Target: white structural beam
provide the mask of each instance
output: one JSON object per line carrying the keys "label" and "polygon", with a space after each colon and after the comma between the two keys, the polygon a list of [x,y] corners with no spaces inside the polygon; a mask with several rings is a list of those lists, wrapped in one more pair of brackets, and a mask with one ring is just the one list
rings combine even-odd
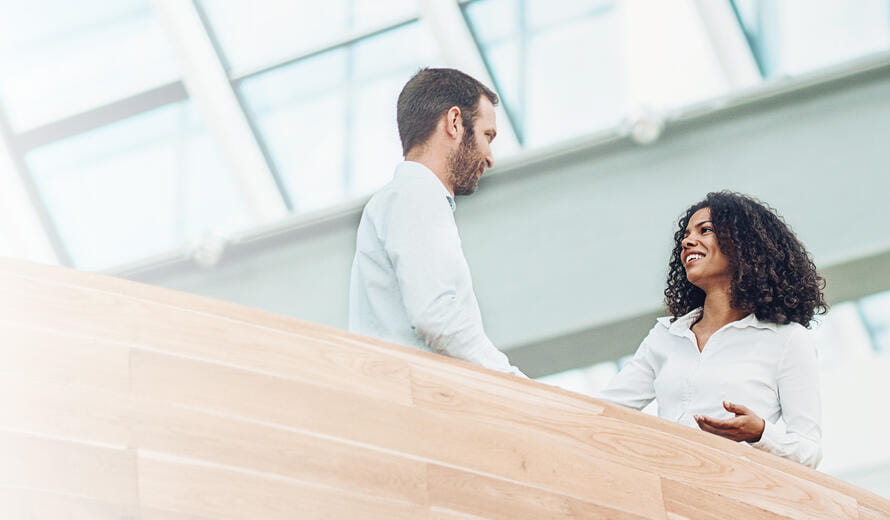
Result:
{"label": "white structural beam", "polygon": [[[625,68],[628,112],[633,114],[642,108],[650,108],[663,111],[720,96],[732,91],[757,84],[761,79],[748,49],[726,44],[721,35],[713,32],[730,33],[739,31],[738,24],[717,15],[722,12],[715,8],[706,10],[711,16],[705,18],[695,0],[624,0],[618,4],[623,28],[622,54]],[[714,27],[718,19],[727,26]],[[745,44],[743,36],[738,43]],[[726,39],[733,42],[730,34]]]}
{"label": "white structural beam", "polygon": [[757,85],[762,79],[754,57],[747,42],[742,28],[737,19],[729,0],[720,1],[708,0],[692,0],[703,23],[710,41],[710,46],[719,62],[727,83],[732,91]]}
{"label": "white structural beam", "polygon": [[240,183],[252,214],[258,222],[269,222],[280,218],[287,214],[287,208],[255,136],[231,86],[225,70],[193,2],[184,0],[152,0],[153,5],[170,36],[180,61],[184,84],[211,134],[216,141],[223,156]]}
{"label": "white structural beam", "polygon": [[44,263],[59,264],[60,261],[41,219],[39,211],[33,206],[31,197],[24,183],[6,139],[0,135],[0,229],[8,245],[9,255]]}
{"label": "white structural beam", "polygon": [[[457,0],[419,0],[421,22],[426,25],[433,35],[446,64],[470,75],[488,85],[494,87],[494,82],[487,68],[459,6]],[[498,124],[498,138],[495,142],[496,152],[503,153],[517,149],[519,145],[517,137],[502,103],[496,109]]]}

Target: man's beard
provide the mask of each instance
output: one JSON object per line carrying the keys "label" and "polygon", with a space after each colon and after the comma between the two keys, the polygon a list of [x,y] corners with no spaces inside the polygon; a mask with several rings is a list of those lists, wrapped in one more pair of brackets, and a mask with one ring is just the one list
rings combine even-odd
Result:
{"label": "man's beard", "polygon": [[466,132],[458,149],[451,153],[448,159],[448,166],[455,195],[469,195],[476,191],[480,177],[486,165],[486,159],[478,152],[472,132]]}

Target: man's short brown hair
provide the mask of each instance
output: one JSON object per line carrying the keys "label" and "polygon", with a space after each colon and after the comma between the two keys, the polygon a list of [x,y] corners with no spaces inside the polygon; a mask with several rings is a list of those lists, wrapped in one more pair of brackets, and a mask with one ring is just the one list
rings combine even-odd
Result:
{"label": "man's short brown hair", "polygon": [[490,89],[474,78],[456,69],[444,68],[423,68],[408,81],[400,93],[397,104],[397,123],[404,156],[416,146],[424,144],[433,133],[440,117],[452,107],[457,106],[461,111],[464,128],[471,133],[478,113],[479,99],[484,95],[494,105],[498,105],[498,96]]}

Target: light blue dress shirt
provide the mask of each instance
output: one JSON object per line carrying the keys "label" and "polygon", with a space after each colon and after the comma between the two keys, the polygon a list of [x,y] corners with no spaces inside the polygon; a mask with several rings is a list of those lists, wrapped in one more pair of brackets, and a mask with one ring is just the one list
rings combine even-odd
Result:
{"label": "light blue dress shirt", "polygon": [[462,359],[498,371],[522,375],[492,343],[484,332],[481,315],[453,215],[455,204],[450,193],[432,171],[420,163],[407,161],[397,165],[393,180],[372,196],[363,212],[357,234],[355,255],[351,275],[349,301],[349,331]]}

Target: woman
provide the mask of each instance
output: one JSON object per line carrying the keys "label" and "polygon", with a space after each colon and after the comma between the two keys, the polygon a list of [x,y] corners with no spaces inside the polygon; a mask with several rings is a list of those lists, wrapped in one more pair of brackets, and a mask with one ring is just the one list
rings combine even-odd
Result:
{"label": "woman", "polygon": [[824,314],[827,308],[822,291],[825,286],[805,248],[779,216],[770,208],[749,197],[725,191],[707,194],[706,199],[690,207],[680,221],[670,262],[665,299],[672,317],[660,318],[631,359],[598,397],[639,410],[656,398],[660,417],[699,428],[814,467],[821,459],[821,411],[815,348],[806,330],[815,314]]}

